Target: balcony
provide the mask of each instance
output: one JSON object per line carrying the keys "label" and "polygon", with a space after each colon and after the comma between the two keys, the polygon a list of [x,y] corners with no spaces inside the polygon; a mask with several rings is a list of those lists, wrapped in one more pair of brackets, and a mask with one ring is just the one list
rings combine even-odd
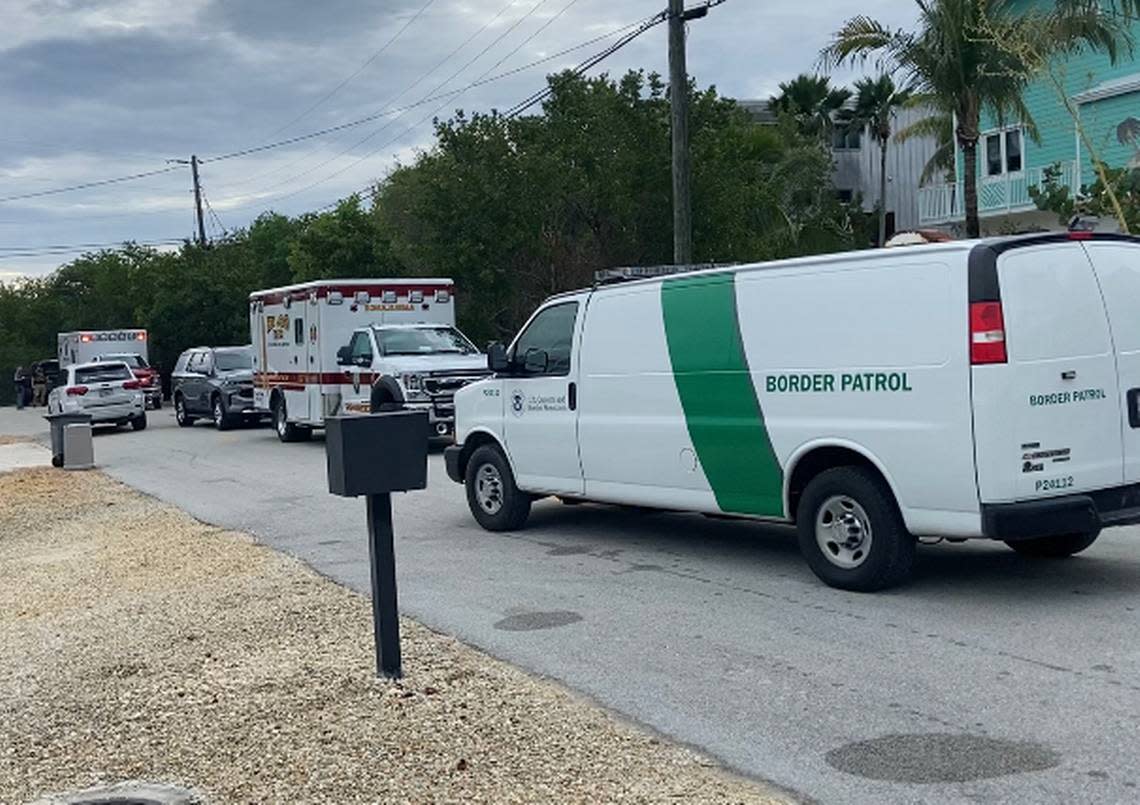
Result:
{"label": "balcony", "polygon": [[[1036,206],[1029,194],[1029,188],[1037,186],[1042,182],[1044,168],[1031,168],[1024,171],[980,178],[978,186],[979,217],[1030,211],[1035,210]],[[963,182],[937,184],[919,188],[918,200],[920,225],[937,225],[964,220]],[[1078,165],[1074,161],[1061,164],[1062,170],[1061,181],[1074,192],[1080,189],[1077,173]]]}

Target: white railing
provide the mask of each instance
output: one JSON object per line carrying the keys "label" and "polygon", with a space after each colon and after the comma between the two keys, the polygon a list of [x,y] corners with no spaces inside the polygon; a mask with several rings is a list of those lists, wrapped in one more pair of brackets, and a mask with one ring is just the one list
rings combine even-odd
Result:
{"label": "white railing", "polygon": [[[978,201],[979,215],[983,216],[1031,210],[1036,206],[1029,193],[1029,187],[1039,186],[1044,176],[1044,168],[1032,168],[1028,170],[981,178],[978,184]],[[919,188],[918,196],[919,220],[921,225],[941,224],[964,219],[964,194],[962,182],[937,184]],[[1079,191],[1076,162],[1066,162],[1061,165],[1062,170],[1060,182],[1074,192]]]}

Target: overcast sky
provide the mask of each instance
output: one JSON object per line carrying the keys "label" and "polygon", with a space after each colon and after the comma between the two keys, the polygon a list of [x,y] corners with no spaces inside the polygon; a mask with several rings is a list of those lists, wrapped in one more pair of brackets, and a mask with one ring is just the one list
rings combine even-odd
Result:
{"label": "overcast sky", "polygon": [[[0,198],[162,169],[170,158],[209,157],[293,137],[456,90],[623,28],[662,9],[666,0],[433,0],[416,19],[427,0],[0,0]],[[431,141],[431,117],[464,110],[505,109],[543,86],[545,73],[572,66],[613,40],[607,39],[517,74],[320,138],[202,166],[202,183],[212,210],[210,233],[246,225],[268,208],[292,215],[326,205],[384,175],[397,158],[407,158]],[[872,15],[892,25],[911,25],[915,16],[912,0],[863,0],[857,5],[837,0],[777,4],[768,0],[729,0],[689,28],[690,71],[701,86],[712,84],[731,98],[767,97],[785,79],[811,68],[829,33],[854,12]],[[184,238],[194,233],[190,169],[179,167],[162,175],[80,191],[0,202],[0,279],[46,273],[74,255],[44,255],[42,247]],[[593,71],[617,74],[635,66],[666,73],[666,26],[658,26]],[[382,53],[375,54],[407,25]]]}

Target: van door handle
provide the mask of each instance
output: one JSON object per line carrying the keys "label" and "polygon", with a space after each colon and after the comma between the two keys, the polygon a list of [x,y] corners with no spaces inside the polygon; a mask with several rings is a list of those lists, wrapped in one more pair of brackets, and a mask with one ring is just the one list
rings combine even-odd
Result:
{"label": "van door handle", "polygon": [[577,404],[577,388],[576,383],[570,381],[568,388],[568,404],[569,410],[573,411],[576,410]]}
{"label": "van door handle", "polygon": [[1076,370],[1067,370],[1061,372],[1061,379],[1066,381],[1071,380],[1075,380],[1077,376]]}
{"label": "van door handle", "polygon": [[1140,388],[1134,388],[1127,391],[1126,397],[1128,413],[1129,426],[1134,429],[1140,428]]}

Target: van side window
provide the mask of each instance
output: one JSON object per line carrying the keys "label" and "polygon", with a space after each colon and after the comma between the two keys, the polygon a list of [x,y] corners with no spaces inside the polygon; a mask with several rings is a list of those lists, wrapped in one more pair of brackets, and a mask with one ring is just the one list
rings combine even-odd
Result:
{"label": "van side window", "polygon": [[[512,356],[512,363],[516,370],[531,375],[564,376],[569,374],[571,363],[571,351],[578,306],[577,301],[550,306],[537,315],[517,339]],[[527,354],[536,351],[545,352],[547,357],[545,371],[525,371]]]}
{"label": "van side window", "polygon": [[303,318],[298,317],[293,320],[294,330],[294,341],[296,345],[303,345],[305,342],[305,331]]}
{"label": "van side window", "polygon": [[203,373],[203,352],[197,351],[190,354],[186,366],[186,371],[193,373]]}
{"label": "van side window", "polygon": [[353,335],[350,345],[351,360],[354,365],[362,365],[371,366],[373,356],[371,342],[367,332],[358,332]]}

